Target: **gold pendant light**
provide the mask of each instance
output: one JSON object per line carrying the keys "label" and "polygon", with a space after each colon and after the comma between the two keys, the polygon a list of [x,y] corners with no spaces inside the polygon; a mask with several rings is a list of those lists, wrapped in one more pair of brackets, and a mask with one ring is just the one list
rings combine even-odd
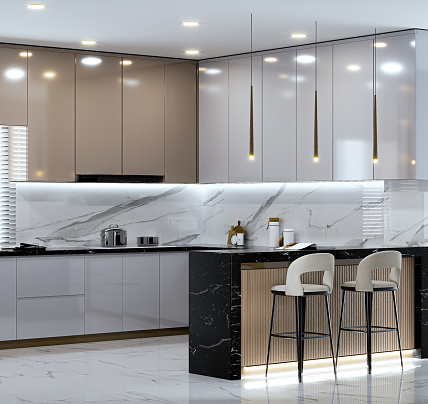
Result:
{"label": "gold pendant light", "polygon": [[314,153],[313,158],[314,162],[318,162],[319,160],[318,149],[318,124],[317,103],[317,66],[318,62],[317,51],[317,21],[315,21],[315,94],[314,115]]}
{"label": "gold pendant light", "polygon": [[373,43],[373,164],[376,164],[378,162],[378,158],[377,125],[377,111],[376,88],[376,48],[377,44],[376,29],[375,30],[375,35]]}
{"label": "gold pendant light", "polygon": [[251,28],[250,27],[251,32],[251,36],[250,34],[251,40],[251,51],[250,55],[251,59],[250,61],[251,65],[250,72],[251,70],[251,75],[250,96],[250,129],[249,150],[249,158],[250,160],[254,160],[254,142],[253,121],[253,89],[252,58],[252,26],[252,12],[251,15],[251,24],[250,22]]}

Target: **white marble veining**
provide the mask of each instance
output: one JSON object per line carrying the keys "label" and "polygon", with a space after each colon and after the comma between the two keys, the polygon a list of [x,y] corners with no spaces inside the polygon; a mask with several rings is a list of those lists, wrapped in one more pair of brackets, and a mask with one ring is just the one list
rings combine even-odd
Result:
{"label": "white marble veining", "polygon": [[278,372],[272,371],[266,380],[262,372],[246,375],[239,381],[230,381],[188,374],[188,336],[173,336],[168,337],[151,338],[4,350],[0,351],[0,403],[5,404],[74,404],[143,403],[176,404],[263,403],[365,403],[370,402],[393,404],[426,403],[428,394],[428,360],[405,357],[403,373],[398,359],[380,362],[375,359],[373,365],[373,374],[368,376],[365,364],[339,365],[336,381],[330,366],[305,370],[302,383],[298,384],[296,371]]}
{"label": "white marble veining", "polygon": [[36,242],[48,246],[98,246],[100,242],[100,230],[111,224],[117,224],[128,231],[128,246],[136,246],[136,236],[147,235],[158,235],[162,244],[226,244],[228,230],[240,220],[246,230],[246,241],[248,245],[263,246],[268,245],[267,223],[270,217],[280,217],[280,228],[294,228],[296,241],[311,242],[327,246],[359,245],[374,246],[405,246],[409,244],[428,245],[428,204],[425,195],[428,190],[428,181],[368,181],[362,182],[265,183],[259,184],[127,184],[17,183],[17,242]]}

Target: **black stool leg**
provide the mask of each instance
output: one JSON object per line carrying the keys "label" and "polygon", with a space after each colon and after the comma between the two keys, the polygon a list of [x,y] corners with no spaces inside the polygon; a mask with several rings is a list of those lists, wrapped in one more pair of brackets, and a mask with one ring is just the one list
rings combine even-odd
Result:
{"label": "black stool leg", "polygon": [[274,295],[273,302],[272,313],[271,322],[269,339],[268,348],[266,365],[266,369],[265,376],[267,377],[269,361],[271,345],[271,342],[273,330],[274,318],[276,302],[277,295],[275,293]]}
{"label": "black stool leg", "polygon": [[340,320],[339,329],[337,346],[336,355],[336,369],[337,367],[338,360],[339,354],[339,350],[341,334],[342,330],[343,316],[344,311],[345,301],[346,290],[343,290],[342,303]]}
{"label": "black stool leg", "polygon": [[329,331],[330,341],[332,356],[334,371],[335,377],[337,377],[334,350],[332,336],[331,320],[330,313],[328,297],[329,296],[325,295],[326,308],[328,319],[328,323]]}
{"label": "black stool leg", "polygon": [[402,350],[401,343],[400,332],[399,327],[398,316],[396,300],[396,295],[395,291],[392,291],[392,295],[394,304],[395,316],[396,322],[396,326],[398,341],[400,353],[401,367],[403,368]]}
{"label": "black stool leg", "polygon": [[296,296],[296,328],[297,344],[298,366],[298,379],[300,383],[302,381],[303,363],[303,346],[302,342],[303,333],[302,326],[304,321],[303,303],[301,296]]}
{"label": "black stool leg", "polygon": [[372,366],[372,346],[371,342],[372,334],[372,318],[373,296],[373,292],[365,292],[366,319],[367,323],[367,331],[366,329],[367,337],[367,360],[368,370],[369,374],[371,374]]}

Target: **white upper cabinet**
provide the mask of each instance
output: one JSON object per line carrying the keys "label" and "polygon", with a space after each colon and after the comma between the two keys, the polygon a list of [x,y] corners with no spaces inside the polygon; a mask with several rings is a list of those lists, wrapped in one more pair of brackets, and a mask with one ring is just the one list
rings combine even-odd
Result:
{"label": "white upper cabinet", "polygon": [[249,160],[250,126],[250,99],[251,77],[251,57],[246,57],[233,59],[229,61],[229,160],[229,182],[262,182],[262,118],[261,114],[262,104],[262,56],[252,56],[253,109],[254,147],[255,159]]}
{"label": "white upper cabinet", "polygon": [[[318,46],[316,51],[313,47],[297,51],[297,137],[297,181],[323,180],[327,181],[332,180],[332,154],[333,150],[332,143],[333,128],[332,115],[332,82],[333,78],[332,71],[332,46]],[[317,105],[318,127],[318,161],[314,161],[314,139],[315,107],[315,75],[317,71]],[[318,61],[314,58],[317,52]]]}
{"label": "white upper cabinet", "polygon": [[263,59],[263,181],[296,181],[296,50],[272,54],[264,54]]}
{"label": "white upper cabinet", "polygon": [[373,40],[363,40],[354,42],[334,45],[334,55],[333,70],[334,74],[333,93],[333,180],[366,180],[373,179]]}
{"label": "white upper cabinet", "polygon": [[415,178],[415,156],[415,36],[411,35],[399,35],[391,37],[378,37],[376,51],[376,80],[378,136],[378,162],[374,166],[374,179],[411,179]]}
{"label": "white upper cabinet", "polygon": [[199,183],[205,183],[228,182],[229,178],[228,149],[228,70],[229,61],[215,61],[213,62],[204,62],[199,64]]}

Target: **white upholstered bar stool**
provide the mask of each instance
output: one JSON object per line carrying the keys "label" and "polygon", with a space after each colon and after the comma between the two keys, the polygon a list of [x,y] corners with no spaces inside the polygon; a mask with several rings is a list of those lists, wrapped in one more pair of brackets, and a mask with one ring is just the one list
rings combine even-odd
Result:
{"label": "white upholstered bar stool", "polygon": [[[329,337],[332,355],[334,372],[336,376],[336,364],[334,358],[334,351],[331,330],[330,310],[329,308],[328,295],[331,294],[333,287],[334,265],[334,255],[327,253],[316,253],[303,256],[292,262],[288,268],[285,285],[277,285],[272,287],[271,291],[273,295],[273,304],[267,357],[266,368],[266,375],[267,377],[272,337],[295,339],[297,343],[298,369],[298,373],[299,383],[302,379],[304,351],[304,340]],[[329,331],[328,335],[324,333],[305,331],[305,325],[306,299],[309,296],[325,296],[326,309],[327,313]],[[277,296],[290,296],[295,298],[296,316],[296,331],[290,332],[274,333],[273,328],[276,302]],[[300,278],[303,273],[322,271],[324,272],[322,284],[302,284]]]}
{"label": "white upholstered bar stool", "polygon": [[[397,331],[398,342],[400,353],[401,367],[403,367],[401,344],[395,291],[399,288],[401,272],[402,256],[400,252],[396,251],[385,251],[371,254],[363,259],[359,264],[357,270],[356,280],[345,282],[340,286],[343,292],[341,313],[338,337],[336,367],[339,354],[339,346],[342,331],[346,331],[364,333],[367,335],[367,362],[369,375],[371,373],[372,365],[372,360],[371,356],[372,352],[372,334],[375,333]],[[373,293],[391,291],[394,308],[396,324],[395,328],[391,327],[375,326],[372,325],[373,306]],[[345,297],[347,291],[365,293],[366,325],[347,327],[343,327],[343,315],[345,303]],[[389,281],[380,281],[371,279],[371,275],[374,270],[383,268],[390,268]]]}

